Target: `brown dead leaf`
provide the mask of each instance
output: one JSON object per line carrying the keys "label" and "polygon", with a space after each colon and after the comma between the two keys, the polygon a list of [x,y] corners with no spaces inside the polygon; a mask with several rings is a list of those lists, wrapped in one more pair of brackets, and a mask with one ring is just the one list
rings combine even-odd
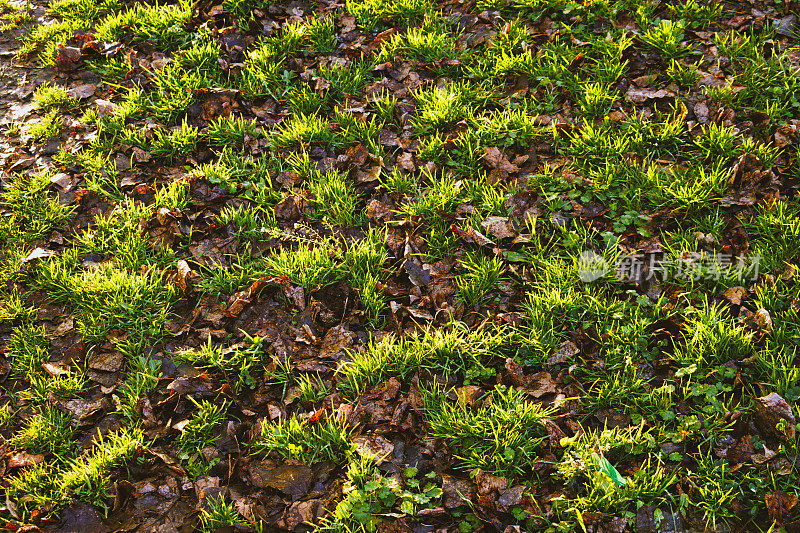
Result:
{"label": "brown dead leaf", "polygon": [[796,127],[785,125],[779,125],[776,129],[774,136],[774,141],[776,148],[782,149],[790,145],[799,143],[798,134]]}
{"label": "brown dead leaf", "polygon": [[181,259],[176,263],[177,273],[172,279],[185,295],[192,291],[193,282],[199,280],[200,275],[193,271],[185,260]]}
{"label": "brown dead leaf", "polygon": [[781,491],[776,491],[765,495],[765,501],[770,518],[779,524],[781,524],[783,520],[795,506],[798,501],[798,496],[794,494]]}
{"label": "brown dead leaf", "polygon": [[430,282],[430,270],[423,267],[422,263],[417,257],[411,257],[406,259],[404,264],[404,268],[409,277],[409,280],[418,287],[422,287],[427,286]]}
{"label": "brown dead leaf", "polygon": [[367,183],[374,182],[379,180],[382,172],[382,166],[380,163],[374,165],[363,168],[355,168],[355,181],[358,183]]}
{"label": "brown dead leaf", "polygon": [[746,434],[733,446],[726,451],[725,458],[732,464],[747,463],[754,453],[754,448],[752,442],[752,435]]}
{"label": "brown dead leaf", "polygon": [[116,350],[94,354],[88,358],[88,366],[93,369],[108,372],[115,372],[121,370],[126,358],[123,353]]}
{"label": "brown dead leaf", "polygon": [[104,396],[101,396],[94,400],[87,400],[79,399],[71,400],[58,405],[64,410],[71,414],[74,419],[81,420],[86,419],[103,409],[110,403],[108,398]]}
{"label": "brown dead leaf", "polygon": [[773,322],[769,313],[766,309],[760,308],[754,315],[751,324],[758,330],[763,333],[771,333],[773,329]]}
{"label": "brown dead leaf", "polygon": [[508,376],[512,384],[516,387],[525,387],[528,383],[528,378],[524,374],[523,368],[512,359],[507,357],[505,364],[505,367],[508,373]]}
{"label": "brown dead leaf", "polygon": [[323,338],[319,353],[319,358],[328,358],[338,360],[342,358],[353,345],[357,336],[344,325],[338,325],[328,329]]}
{"label": "brown dead leaf", "polygon": [[457,389],[455,392],[458,401],[469,407],[474,406],[482,394],[482,390],[479,386],[473,385],[467,385]]}
{"label": "brown dead leaf", "polygon": [[737,305],[741,305],[743,299],[746,295],[747,291],[744,287],[740,286],[734,286],[724,290],[723,297],[728,300],[732,304]]}
{"label": "brown dead leaf", "polygon": [[286,512],[284,520],[285,531],[293,531],[301,524],[316,524],[320,516],[325,512],[324,505],[324,501],[319,499],[294,502]]}
{"label": "brown dead leaf", "polygon": [[630,86],[626,94],[626,98],[633,103],[638,104],[642,104],[655,99],[661,99],[675,96],[674,92],[664,89],[660,89],[638,88],[634,86]]}
{"label": "brown dead leaf", "polygon": [[62,375],[68,375],[71,373],[69,369],[54,364],[52,363],[46,362],[42,364],[42,368],[51,376],[56,377]]}
{"label": "brown dead leaf", "polygon": [[256,487],[261,488],[269,487],[279,491],[293,499],[298,499],[307,493],[311,482],[312,472],[308,466],[302,464],[292,465],[288,464],[275,467],[271,467],[265,462],[255,462],[248,466],[252,484]]}
{"label": "brown dead leaf", "polygon": [[81,49],[76,47],[66,46],[58,46],[57,53],[55,60],[57,68],[62,71],[66,72],[74,70],[77,68],[81,60]]}
{"label": "brown dead leaf", "polygon": [[481,225],[486,232],[493,237],[499,240],[510,238],[515,238],[517,233],[510,218],[491,216],[484,220]]}
{"label": "brown dead leaf", "polygon": [[485,153],[481,157],[489,167],[511,174],[515,173],[519,171],[519,167],[509,161],[507,157],[496,147],[491,147],[486,149]]}
{"label": "brown dead leaf", "polygon": [[486,495],[494,491],[504,491],[508,486],[508,479],[504,477],[490,475],[479,469],[476,478],[476,482],[478,486],[478,492],[482,495]]}
{"label": "brown dead leaf", "polygon": [[298,202],[294,196],[288,196],[276,204],[274,210],[275,216],[278,220],[292,222],[299,220],[301,216]]}
{"label": "brown dead leaf", "polygon": [[570,359],[581,351],[573,341],[564,341],[548,359],[548,364],[553,365],[561,363]]}
{"label": "brown dead leaf", "polygon": [[447,509],[454,509],[472,501],[475,494],[475,485],[468,479],[462,479],[456,478],[448,474],[442,474],[443,486],[443,506]]}
{"label": "brown dead leaf", "polygon": [[480,246],[488,246],[493,248],[497,246],[492,240],[470,226],[464,229],[456,225],[451,225],[451,230],[462,238],[466,242],[472,244],[476,244]]}
{"label": "brown dead leaf", "polygon": [[536,398],[539,398],[547,394],[552,394],[557,392],[556,385],[548,371],[542,371],[532,376],[531,380],[526,389],[527,392]]}
{"label": "brown dead leaf", "polygon": [[369,155],[368,149],[361,144],[349,147],[346,151],[345,155],[349,164],[358,167],[363,166],[366,162]]}
{"label": "brown dead leaf", "polygon": [[387,439],[379,435],[360,435],[353,439],[356,450],[361,456],[368,457],[374,457],[377,465],[389,460],[391,455],[394,450],[394,445]]}
{"label": "brown dead leaf", "polygon": [[397,158],[397,166],[402,170],[409,172],[416,172],[416,166],[413,159],[413,154],[406,152],[402,152]]}
{"label": "brown dead leaf", "polygon": [[757,184],[761,180],[762,174],[759,169],[762,167],[761,163],[754,154],[746,153],[739,157],[734,167],[728,181],[728,186],[737,190],[744,187],[751,187]]}
{"label": "brown dead leaf", "polygon": [[[773,392],[766,396],[757,398],[755,408],[755,423],[761,432],[768,437],[791,441],[795,435],[795,428],[796,420],[791,408],[784,398]],[[780,421],[784,421],[785,429],[782,431],[778,428]]]}
{"label": "brown dead leaf", "polygon": [[17,452],[13,452],[8,455],[6,465],[9,468],[13,468],[24,467],[38,464],[44,461],[44,455],[40,454],[32,454],[22,451]]}
{"label": "brown dead leaf", "polygon": [[388,219],[391,217],[393,210],[391,206],[373,198],[367,205],[367,217],[376,221],[384,219]]}
{"label": "brown dead leaf", "polygon": [[97,85],[92,83],[85,83],[77,86],[69,90],[69,94],[71,98],[78,99],[84,99],[93,96],[97,88]]}

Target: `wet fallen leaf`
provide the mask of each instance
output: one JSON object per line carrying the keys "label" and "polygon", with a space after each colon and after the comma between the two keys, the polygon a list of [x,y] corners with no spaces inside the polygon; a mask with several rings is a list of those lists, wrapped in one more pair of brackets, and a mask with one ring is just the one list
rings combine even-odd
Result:
{"label": "wet fallen leaf", "polygon": [[798,501],[798,497],[796,494],[779,491],[765,494],[765,501],[770,518],[779,524],[781,524],[788,514],[796,505]]}

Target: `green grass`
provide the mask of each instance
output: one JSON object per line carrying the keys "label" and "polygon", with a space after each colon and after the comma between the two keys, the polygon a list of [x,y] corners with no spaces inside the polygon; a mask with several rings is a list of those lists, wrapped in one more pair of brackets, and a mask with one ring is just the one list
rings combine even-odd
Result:
{"label": "green grass", "polygon": [[70,416],[62,413],[56,407],[46,406],[41,413],[35,414],[27,421],[25,426],[13,437],[13,442],[16,447],[29,450],[35,453],[49,452],[54,453],[58,452],[62,453],[68,451],[73,445],[72,439],[74,432]]}
{"label": "green grass", "polygon": [[262,425],[260,434],[251,445],[254,452],[272,454],[284,459],[290,458],[298,460],[310,465],[322,461],[342,461],[351,451],[350,434],[353,430],[348,427],[347,421],[342,416],[335,413],[327,413],[322,421],[314,423],[296,419],[280,420],[274,423],[266,423]]}
{"label": "green grass", "polygon": [[76,106],[76,101],[69,95],[69,91],[62,87],[57,85],[51,85],[46,83],[39,86],[34,93],[34,105],[38,111],[47,111],[54,107],[59,108],[63,107],[70,108]]}
{"label": "green grass", "polygon": [[388,336],[379,342],[371,342],[363,352],[356,354],[339,367],[339,387],[352,395],[358,395],[368,387],[379,383],[392,376],[397,376],[403,380],[421,368],[447,373],[458,373],[468,378],[486,377],[493,371],[483,366],[496,354],[501,354],[506,341],[502,331],[483,331],[469,332],[455,323],[449,330],[439,330],[434,333],[414,337],[398,339]]}
{"label": "green grass", "polygon": [[169,315],[169,303],[175,298],[176,290],[174,286],[163,281],[161,272],[155,269],[140,273],[130,273],[110,263],[106,263],[98,269],[82,272],[71,272],[70,266],[56,261],[43,265],[40,273],[42,286],[48,290],[54,299],[67,303],[75,309],[77,328],[87,340],[93,341],[101,338],[112,329],[117,328],[143,339],[160,337],[160,327]]}
{"label": "green grass", "polygon": [[467,407],[464,400],[456,400],[455,404],[447,399],[446,391],[436,388],[422,391],[425,402],[425,413],[433,435],[446,441],[462,468],[473,470],[479,469],[489,474],[513,478],[525,474],[537,460],[537,449],[546,438],[545,422],[552,412],[525,399],[525,394],[520,391],[498,387],[489,393],[490,400],[485,407],[473,410]]}
{"label": "green grass", "polygon": [[53,109],[43,114],[39,120],[28,127],[27,133],[31,140],[36,143],[44,143],[53,138],[60,136],[63,126],[63,122],[58,112],[58,109]]}
{"label": "green grass", "polygon": [[358,2],[354,0],[347,0],[346,5],[347,11],[355,17],[358,24],[368,31],[387,26],[394,22],[403,25],[407,25],[421,21],[426,14],[433,12],[433,4],[425,0],[402,0],[394,2],[389,0],[369,0],[365,2]]}

